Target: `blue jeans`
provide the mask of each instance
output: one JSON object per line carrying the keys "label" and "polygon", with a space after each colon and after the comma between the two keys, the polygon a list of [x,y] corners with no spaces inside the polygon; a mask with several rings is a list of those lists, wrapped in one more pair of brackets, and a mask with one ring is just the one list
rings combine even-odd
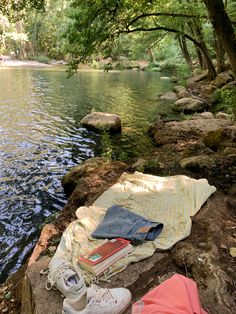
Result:
{"label": "blue jeans", "polygon": [[154,241],[161,232],[163,228],[163,224],[158,222],[154,222],[143,217],[130,211],[129,210],[118,205],[114,205],[108,209],[102,221],[98,226],[94,232],[92,233],[92,237],[105,239],[108,238],[123,238],[129,240],[134,244],[140,244],[146,241]]}

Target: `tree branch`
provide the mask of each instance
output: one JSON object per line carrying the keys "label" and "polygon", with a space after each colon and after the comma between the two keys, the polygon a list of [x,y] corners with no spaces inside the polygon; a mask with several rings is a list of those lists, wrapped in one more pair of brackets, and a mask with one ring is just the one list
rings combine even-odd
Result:
{"label": "tree branch", "polygon": [[203,18],[207,19],[208,17],[204,15],[205,16],[196,15],[192,14],[192,15],[177,13],[165,13],[160,12],[156,13],[155,12],[153,13],[144,13],[138,16],[129,22],[128,26],[130,26],[140,19],[148,17],[159,16],[179,17],[190,18]]}
{"label": "tree branch", "polygon": [[164,35],[159,38],[157,38],[159,39],[155,41],[150,47],[151,49],[165,37],[168,33],[167,31]]}
{"label": "tree branch", "polygon": [[189,35],[181,31],[174,29],[166,27],[157,26],[157,27],[150,28],[146,28],[140,27],[142,28],[137,28],[130,30],[131,29],[123,30],[119,30],[117,34],[124,33],[144,32],[147,32],[161,30],[169,32],[178,34],[183,36],[191,41],[197,46],[200,48],[202,48],[202,47],[201,43],[196,40],[196,39]]}

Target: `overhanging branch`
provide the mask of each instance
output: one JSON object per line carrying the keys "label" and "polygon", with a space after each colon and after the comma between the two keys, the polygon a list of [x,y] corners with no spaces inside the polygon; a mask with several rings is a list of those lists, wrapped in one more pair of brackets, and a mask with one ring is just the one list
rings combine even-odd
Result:
{"label": "overhanging branch", "polygon": [[185,14],[177,13],[171,13],[159,12],[156,12],[152,13],[144,13],[131,20],[128,25],[129,26],[133,25],[133,24],[139,20],[147,17],[151,17],[164,16],[178,18],[180,17],[185,18],[203,18],[207,19],[208,17],[204,15]]}
{"label": "overhanging branch", "polygon": [[201,48],[201,43],[199,43],[196,39],[189,35],[179,30],[174,29],[166,27],[158,26],[159,27],[146,28],[142,28],[144,27],[139,28],[123,30],[118,31],[118,34],[125,33],[143,32],[148,32],[161,30],[169,32],[174,33],[181,35],[185,37],[191,41],[197,46]]}

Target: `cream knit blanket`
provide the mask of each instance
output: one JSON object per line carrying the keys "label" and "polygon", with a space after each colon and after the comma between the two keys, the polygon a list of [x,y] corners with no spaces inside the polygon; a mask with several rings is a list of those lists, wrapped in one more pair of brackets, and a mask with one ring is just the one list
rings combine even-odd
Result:
{"label": "cream knit blanket", "polygon": [[65,231],[54,257],[63,257],[73,264],[84,276],[88,283],[91,281],[91,275],[81,269],[78,264],[78,257],[87,253],[105,241],[103,240],[92,239],[91,234],[103,218],[108,207],[117,204],[127,208],[132,211],[148,219],[159,222],[164,224],[164,229],[155,241],[149,241],[135,247],[132,253],[114,264],[109,270],[105,277],[104,275],[99,279],[103,280],[123,270],[132,262],[137,262],[153,255],[156,249],[165,250],[170,249],[175,243],[189,236],[191,231],[191,217],[196,214],[212,193],[216,191],[215,187],[209,185],[206,179],[197,180],[181,175],[166,177],[160,177],[136,172],[133,174],[123,173],[118,182],[107,190],[89,207],[81,207],[77,209],[76,214],[78,219],[71,223]]}

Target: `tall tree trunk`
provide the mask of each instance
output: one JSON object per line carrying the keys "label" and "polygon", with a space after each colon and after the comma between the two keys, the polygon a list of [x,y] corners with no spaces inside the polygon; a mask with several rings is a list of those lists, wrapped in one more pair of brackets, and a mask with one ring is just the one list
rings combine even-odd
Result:
{"label": "tall tree trunk", "polygon": [[188,49],[186,41],[186,38],[184,36],[178,35],[177,37],[179,44],[180,48],[185,59],[190,69],[193,70],[193,65],[191,57],[189,52]]}
{"label": "tall tree trunk", "polygon": [[[202,28],[201,22],[199,20],[195,19],[193,23],[193,21],[190,21],[189,23],[191,26],[192,33],[196,39],[200,42],[205,51],[207,51],[207,46],[206,48],[205,40]],[[205,58],[204,54],[201,54],[201,57],[199,56],[201,59],[201,63],[200,63],[203,69],[207,69],[207,63],[208,63],[206,59]],[[199,52],[196,53],[199,54]]]}
{"label": "tall tree trunk", "polygon": [[216,76],[216,72],[215,68],[213,64],[206,48],[205,44],[199,43],[199,48],[200,48],[202,53],[204,57],[204,61],[207,69],[208,71],[208,79],[213,80]]}
{"label": "tall tree trunk", "polygon": [[206,6],[213,26],[215,31],[219,37],[228,56],[233,72],[236,78],[236,38],[233,27],[227,14],[224,8],[224,5],[223,0],[204,0],[204,2]]}
{"label": "tall tree trunk", "polygon": [[35,20],[33,28],[32,39],[32,55],[34,55],[38,53],[38,37],[40,25],[40,22],[38,20],[38,15],[36,11],[35,14]]}
{"label": "tall tree trunk", "polygon": [[[199,47],[195,45],[195,48],[199,64],[200,68],[203,69],[203,56],[201,51]],[[191,22],[188,23],[190,30],[190,31],[193,37],[195,37],[195,32],[193,28],[193,26]]]}
{"label": "tall tree trunk", "polygon": [[191,32],[196,39],[198,39],[194,43],[198,58],[201,68],[207,69],[208,71],[208,79],[213,80],[216,76],[216,71],[214,66],[208,53],[206,45],[204,40],[204,36],[202,31],[200,22],[196,21],[193,24],[190,20],[189,24]]}
{"label": "tall tree trunk", "polygon": [[155,64],[156,62],[156,61],[153,51],[151,47],[148,47],[148,53],[150,56],[152,63]]}
{"label": "tall tree trunk", "polygon": [[222,44],[219,38],[215,32],[214,31],[215,41],[216,54],[217,66],[217,75],[225,70],[225,66],[224,53],[225,52]]}
{"label": "tall tree trunk", "polygon": [[[19,55],[21,59],[25,59],[26,57],[25,43],[21,40],[19,42]],[[16,21],[15,25],[17,33],[23,33],[22,21]]]}

